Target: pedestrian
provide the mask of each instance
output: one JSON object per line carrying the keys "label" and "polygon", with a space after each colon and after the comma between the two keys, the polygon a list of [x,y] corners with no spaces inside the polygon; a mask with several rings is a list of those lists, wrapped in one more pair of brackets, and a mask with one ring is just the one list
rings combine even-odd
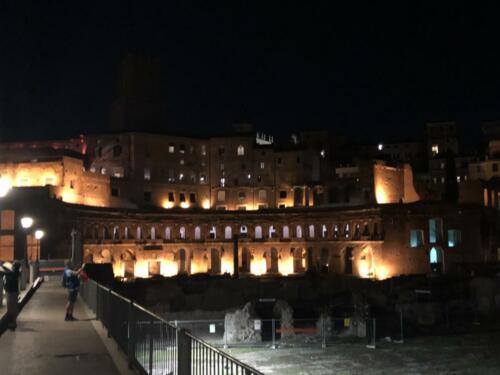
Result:
{"label": "pedestrian", "polygon": [[66,312],[65,321],[73,321],[77,320],[73,315],[74,305],[77,299],[80,283],[80,276],[83,272],[85,264],[82,267],[76,271],[72,269],[72,265],[70,260],[65,260],[65,268],[63,273],[62,286],[68,290],[68,298],[66,306]]}
{"label": "pedestrian", "polygon": [[19,280],[20,270],[21,264],[17,261],[13,263],[6,262],[0,265],[0,272],[5,279],[4,284],[7,300],[7,327],[11,330],[15,330],[17,327],[17,317],[19,310],[19,305],[18,301],[19,295]]}

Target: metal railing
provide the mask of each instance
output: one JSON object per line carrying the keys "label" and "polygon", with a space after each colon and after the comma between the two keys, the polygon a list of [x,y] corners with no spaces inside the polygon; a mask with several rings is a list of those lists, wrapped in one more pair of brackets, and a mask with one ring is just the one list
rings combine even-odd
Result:
{"label": "metal railing", "polygon": [[81,289],[82,298],[107,330],[109,337],[114,339],[118,345],[127,355],[130,367],[135,367],[141,374],[156,375],[164,374],[179,375],[263,375],[261,372],[241,362],[197,337],[185,329],[175,327],[165,320],[130,300],[103,286],[90,279]]}

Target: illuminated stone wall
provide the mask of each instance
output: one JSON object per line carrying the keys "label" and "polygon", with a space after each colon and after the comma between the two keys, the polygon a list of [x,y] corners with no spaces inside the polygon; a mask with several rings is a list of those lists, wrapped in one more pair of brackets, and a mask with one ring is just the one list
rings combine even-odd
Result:
{"label": "illuminated stone wall", "polygon": [[410,165],[406,164],[402,166],[389,166],[379,162],[373,165],[373,181],[375,192],[375,196],[377,203],[381,204],[396,203],[412,203],[417,201],[420,199],[413,185],[413,173]]}
{"label": "illuminated stone wall", "polygon": [[[325,272],[380,279],[407,274],[425,274],[431,272],[429,253],[433,247],[442,253],[444,273],[458,263],[478,261],[482,259],[480,207],[464,207],[440,205],[435,203],[416,203],[407,205],[387,205],[363,209],[318,209],[291,210],[285,214],[279,211],[236,213],[226,212],[207,212],[176,214],[152,214],[128,212],[127,216],[101,214],[99,218],[87,211],[79,214],[79,227],[84,235],[84,259],[89,262],[112,262],[117,275],[147,277],[155,272],[168,277],[184,271],[188,274],[205,273],[233,273],[233,235],[238,234],[239,270],[241,274],[265,275],[270,274],[293,275],[310,271]],[[442,222],[441,235],[435,243],[430,243],[429,222],[433,218],[439,218]],[[412,230],[422,230],[422,243],[412,247],[410,235]],[[459,230],[460,243],[450,244],[449,230]]]}
{"label": "illuminated stone wall", "polygon": [[72,157],[63,156],[52,160],[11,163],[0,163],[0,179],[2,183],[14,187],[34,187],[51,186],[55,197],[68,203],[81,204],[91,206],[112,207],[121,204],[111,198],[110,183],[109,177],[95,174],[84,171],[83,161]]}

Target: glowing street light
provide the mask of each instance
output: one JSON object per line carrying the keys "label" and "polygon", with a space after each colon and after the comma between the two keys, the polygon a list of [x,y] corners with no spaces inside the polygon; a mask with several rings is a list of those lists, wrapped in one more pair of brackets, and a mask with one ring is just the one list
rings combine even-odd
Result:
{"label": "glowing street light", "polygon": [[44,236],[45,234],[43,230],[36,230],[34,234],[35,234],[35,238],[38,240],[41,240]]}
{"label": "glowing street light", "polygon": [[34,221],[31,217],[22,217],[20,221],[21,222],[21,226],[25,229],[29,229],[33,225]]}

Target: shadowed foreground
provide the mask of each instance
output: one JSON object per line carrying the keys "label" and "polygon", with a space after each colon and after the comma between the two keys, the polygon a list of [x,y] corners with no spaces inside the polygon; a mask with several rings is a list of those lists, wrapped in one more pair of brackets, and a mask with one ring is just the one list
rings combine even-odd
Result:
{"label": "shadowed foreground", "polygon": [[66,295],[66,290],[60,286],[60,281],[44,282],[24,308],[18,319],[18,328],[15,332],[7,331],[0,337],[0,371],[1,375],[28,374],[72,375],[87,374],[97,375],[102,374],[119,374],[109,354],[95,329],[80,302],[75,305],[75,317],[82,320],[75,322],[64,322]]}

